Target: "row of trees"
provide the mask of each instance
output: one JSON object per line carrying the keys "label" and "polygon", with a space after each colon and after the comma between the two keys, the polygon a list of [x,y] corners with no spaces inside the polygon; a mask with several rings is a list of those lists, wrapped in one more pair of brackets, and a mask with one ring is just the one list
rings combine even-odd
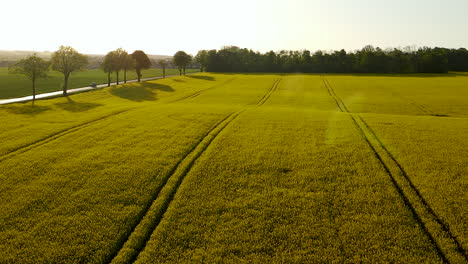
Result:
{"label": "row of trees", "polygon": [[344,50],[329,52],[318,51],[312,54],[309,50],[295,51],[286,51],[261,53],[232,46],[225,47],[220,50],[200,50],[195,58],[202,71],[219,72],[283,72],[330,73],[446,73],[450,71],[468,71],[468,51],[464,49],[426,48],[416,49],[412,48],[383,50],[369,45],[360,50],[348,53]]}
{"label": "row of trees", "polygon": [[[63,90],[63,94],[67,96],[68,83],[71,73],[77,71],[84,69],[88,62],[87,56],[81,54],[71,47],[67,46],[61,46],[58,50],[52,54],[51,60],[47,61],[34,54],[19,61],[14,65],[9,67],[9,72],[15,74],[23,74],[31,80],[32,84],[33,104],[36,98],[36,81],[40,78],[46,78],[50,67],[53,70],[60,72],[64,75]],[[108,86],[110,86],[112,73],[116,73],[116,83],[119,84],[119,73],[123,70],[123,82],[127,83],[127,71],[132,70],[136,71],[138,82],[141,82],[142,72],[143,69],[149,69],[151,66],[151,62],[148,56],[142,50],[136,50],[131,54],[120,48],[107,54],[102,61],[101,67],[106,74],[107,72]],[[183,51],[179,51],[174,55],[173,64],[179,69],[180,75],[185,74],[185,69],[192,61],[192,57]],[[166,68],[169,64],[169,60],[159,60],[158,63],[161,67],[163,71],[163,78],[165,78],[165,72]]]}
{"label": "row of trees", "polygon": [[[138,49],[131,54],[129,54],[124,50],[120,48],[118,49],[107,53],[101,65],[101,67],[106,74],[107,72],[108,82],[108,86],[110,86],[111,78],[111,73],[116,73],[116,83],[119,84],[119,74],[122,70],[124,74],[124,83],[128,82],[126,76],[128,70],[135,69],[139,83],[141,80],[143,69],[149,69],[152,64],[146,53]],[[185,74],[186,67],[192,62],[192,57],[183,51],[177,51],[172,60],[173,65],[178,68],[180,75]],[[168,64],[169,66],[169,61],[163,59],[158,61],[158,63],[161,67],[163,71],[163,78],[165,78],[165,71]]]}
{"label": "row of trees", "polygon": [[35,100],[36,94],[35,85],[38,78],[46,78],[50,67],[51,69],[60,72],[64,75],[63,94],[67,96],[67,91],[69,78],[72,72],[83,69],[87,65],[88,61],[86,56],[77,52],[76,50],[68,46],[60,46],[59,50],[53,53],[50,61],[47,61],[39,57],[35,54],[27,57],[19,61],[14,65],[9,67],[9,73],[15,73],[22,74],[28,77],[32,81],[33,103]]}
{"label": "row of trees", "polygon": [[124,50],[120,48],[110,52],[105,56],[103,61],[101,67],[106,74],[107,72],[108,82],[108,86],[110,86],[111,78],[111,73],[116,72],[116,83],[119,84],[119,74],[122,70],[124,74],[124,83],[128,82],[127,81],[127,71],[134,69],[137,74],[138,82],[141,82],[142,72],[143,69],[149,69],[151,66],[151,62],[148,57],[143,51],[139,50],[134,51],[132,54],[129,54]]}
{"label": "row of trees", "polygon": [[[201,71],[220,72],[268,72],[343,73],[446,73],[450,71],[468,71],[468,50],[464,49],[426,48],[412,49],[412,48],[384,50],[369,45],[355,52],[348,53],[344,50],[329,52],[318,51],[312,54],[309,50],[295,51],[281,51],[276,53],[271,51],[264,54],[232,46],[225,47],[220,50],[200,50],[194,60],[189,54],[179,50],[174,56],[172,62],[179,70],[180,75],[185,74],[186,67],[194,61],[200,65]],[[83,69],[88,63],[87,57],[68,46],[62,46],[53,54],[50,62],[46,61],[35,54],[19,61],[8,70],[12,73],[25,74],[32,81],[33,103],[36,95],[35,84],[37,79],[46,77],[50,67],[64,75],[63,94],[67,96],[68,81],[72,72]],[[151,61],[143,51],[137,50],[131,54],[120,48],[106,54],[100,68],[107,73],[109,87],[111,80],[111,74],[116,72],[116,83],[119,84],[119,73],[123,71],[124,84],[127,82],[127,71],[135,70],[140,83],[143,71],[141,70],[151,68]],[[169,61],[161,60],[157,62],[163,68],[163,79]]]}

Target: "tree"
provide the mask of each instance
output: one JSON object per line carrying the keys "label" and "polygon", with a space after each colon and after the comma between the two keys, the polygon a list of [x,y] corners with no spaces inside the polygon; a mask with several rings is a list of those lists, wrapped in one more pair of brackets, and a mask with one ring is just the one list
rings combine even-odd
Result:
{"label": "tree", "polygon": [[189,55],[183,51],[179,51],[174,55],[173,60],[174,65],[178,68],[178,69],[181,76],[183,71],[184,75],[185,75],[185,69],[192,59],[190,55]]}
{"label": "tree", "polygon": [[164,59],[162,59],[158,61],[158,64],[162,67],[163,73],[163,78],[165,78],[165,71],[167,64],[168,66],[168,61]]}
{"label": "tree", "polygon": [[11,67],[9,69],[9,73],[16,74],[22,74],[29,78],[32,82],[33,105],[35,100],[36,94],[35,84],[37,79],[47,77],[47,73],[49,69],[49,62],[46,61],[34,54],[26,58],[19,61]]}
{"label": "tree", "polygon": [[86,56],[77,52],[76,50],[71,47],[67,46],[60,46],[59,50],[53,53],[51,61],[53,71],[54,70],[60,72],[64,75],[63,94],[67,96],[68,81],[71,73],[75,71],[80,70],[86,65],[87,65],[88,61]]}
{"label": "tree", "polygon": [[111,81],[111,77],[110,77],[112,72],[116,71],[117,57],[117,55],[115,51],[110,51],[112,52],[108,52],[104,58],[103,63],[102,61],[101,67],[106,74],[107,72],[108,86],[109,88]]}
{"label": "tree", "polygon": [[[114,66],[114,70],[116,73],[116,83],[118,86],[119,82],[119,72],[125,68],[125,64],[127,63],[127,57],[129,56],[127,52],[121,48],[119,48],[113,52],[115,57],[114,61],[115,65]],[[126,81],[126,76],[125,77],[125,83]],[[126,73],[125,71],[124,75],[126,75]]]}
{"label": "tree", "polygon": [[[263,54],[249,50],[231,46],[224,47],[220,50],[211,50],[206,52],[206,61],[205,70],[213,72],[309,72],[322,73],[326,72],[341,73],[444,73],[450,71],[468,69],[468,50],[464,49],[452,50],[444,48],[406,48],[402,50],[396,49],[383,49],[369,45],[361,49],[353,52],[348,52],[344,50],[334,51],[318,51],[312,54],[309,50],[295,51],[283,50],[276,53],[272,51]],[[198,64],[203,61],[204,51],[200,51],[195,59]],[[180,66],[178,70],[182,70],[184,66]]]}
{"label": "tree", "polygon": [[186,72],[186,67],[190,64],[191,64],[193,60],[192,56],[187,54],[185,64],[183,68],[183,73],[185,76]]}
{"label": "tree", "polygon": [[195,62],[199,64],[200,66],[200,71],[202,72],[207,69],[206,68],[208,63],[208,51],[206,50],[200,50],[195,57]]}
{"label": "tree", "polygon": [[127,54],[127,55],[125,59],[123,67],[124,75],[124,83],[127,83],[127,71],[135,68],[135,60],[132,56]]}
{"label": "tree", "polygon": [[135,50],[131,55],[132,57],[135,61],[135,67],[134,67],[136,71],[139,83],[141,80],[141,75],[142,77],[141,70],[144,69],[149,69],[151,65],[151,62],[148,57],[144,52],[140,50]]}

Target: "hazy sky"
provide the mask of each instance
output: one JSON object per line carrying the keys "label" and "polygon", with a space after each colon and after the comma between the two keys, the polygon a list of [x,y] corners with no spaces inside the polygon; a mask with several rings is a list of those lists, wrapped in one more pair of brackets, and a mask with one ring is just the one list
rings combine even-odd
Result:
{"label": "hazy sky", "polygon": [[201,49],[218,49],[226,44],[249,48],[263,52],[271,50],[292,49],[326,50],[337,49],[356,50],[368,44],[385,48],[411,45],[424,46],[442,46],[451,48],[468,47],[468,0],[228,0],[69,0],[8,0],[1,3],[0,24],[2,28],[2,37],[0,41],[0,50],[21,50],[54,51],[61,45],[69,45],[84,53],[102,54],[114,49],[121,47],[131,52],[136,49],[141,49],[150,54],[172,55],[179,49],[194,54]]}

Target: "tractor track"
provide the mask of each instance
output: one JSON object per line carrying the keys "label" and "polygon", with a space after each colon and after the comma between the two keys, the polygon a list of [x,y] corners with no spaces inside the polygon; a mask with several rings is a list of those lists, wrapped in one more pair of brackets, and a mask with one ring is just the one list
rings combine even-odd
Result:
{"label": "tractor track", "polygon": [[281,79],[277,79],[274,83],[273,85],[267,93],[257,102],[256,107],[259,107],[265,104],[269,99],[273,93],[277,90],[278,86],[281,81]]}
{"label": "tractor track", "polygon": [[405,97],[395,92],[392,93],[392,94],[397,97],[419,109],[424,115],[431,116],[435,116],[436,114],[426,107],[424,105],[420,104],[413,100]]}
{"label": "tractor track", "polygon": [[206,88],[189,95],[177,99],[170,102],[168,103],[173,103],[188,99],[194,98],[209,90],[213,89],[227,85],[232,82],[237,78],[235,77],[234,77],[220,84],[215,85],[211,87]]}
{"label": "tractor track", "polygon": [[245,107],[238,111],[230,113],[199,139],[184,155],[167,174],[159,188],[155,191],[147,206],[143,209],[131,231],[118,243],[115,251],[107,259],[106,263],[133,263],[145,247],[151,236],[159,225],[175,196],[185,177],[199,158],[224,129],[236,119],[240,115],[252,107],[259,107],[265,104],[266,102],[276,90],[281,79],[277,79],[269,90],[255,105]]}
{"label": "tractor track", "polygon": [[322,79],[330,95],[332,96],[341,112],[349,114],[355,126],[389,176],[394,186],[422,230],[429,239],[435,248],[438,255],[444,263],[468,263],[468,258],[466,252],[460,243],[450,230],[447,224],[445,224],[430,206],[410,179],[407,173],[399,163],[360,115],[351,113],[339,96],[338,97],[328,80],[323,75]]}
{"label": "tractor track", "polygon": [[5,160],[16,156],[33,149],[48,143],[64,136],[78,131],[84,128],[91,126],[119,115],[136,109],[138,108],[131,108],[133,109],[128,109],[120,111],[104,116],[100,117],[96,119],[79,124],[72,127],[61,130],[45,137],[28,144],[19,147],[12,150],[4,155],[0,156],[0,162]]}
{"label": "tractor track", "polygon": [[407,183],[413,191],[419,202],[423,204],[425,209],[426,209],[428,214],[430,214],[433,219],[440,227],[448,236],[452,240],[455,245],[456,250],[461,253],[468,262],[468,256],[466,251],[456,237],[451,231],[448,224],[443,221],[437,214],[429,204],[414,184],[408,175],[408,174],[401,164],[398,162],[394,156],[387,148],[380,139],[360,115],[357,116],[364,125],[375,138],[379,144],[385,151],[401,172],[402,177],[403,176]]}
{"label": "tractor track", "polygon": [[[28,151],[36,148],[53,141],[67,135],[78,131],[84,128],[97,124],[110,118],[131,111],[142,108],[144,107],[138,107],[115,112],[109,115],[103,116],[93,120],[89,121],[64,129],[42,138],[27,144],[23,145],[12,150],[7,153],[0,156],[0,162],[11,158],[21,154]],[[237,79],[234,77],[223,83],[201,90],[189,95],[170,102],[168,103],[172,103],[196,97],[208,90],[223,86],[228,84]]]}

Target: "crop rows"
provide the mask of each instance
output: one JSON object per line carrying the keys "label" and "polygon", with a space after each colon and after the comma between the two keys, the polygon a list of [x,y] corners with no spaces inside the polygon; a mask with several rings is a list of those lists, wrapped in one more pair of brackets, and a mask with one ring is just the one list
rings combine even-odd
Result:
{"label": "crop rows", "polygon": [[461,244],[451,232],[449,228],[437,215],[417,189],[403,168],[388,150],[360,115],[355,115],[349,111],[343,101],[336,94],[329,81],[323,76],[324,84],[335,101],[340,110],[349,114],[353,122],[377,157],[388,174],[405,203],[411,211],[425,232],[437,249],[439,255],[444,262],[453,263],[460,263],[468,261],[468,258]]}
{"label": "crop rows", "polygon": [[[357,76],[282,75],[201,74],[149,82],[124,85],[75,95],[36,102],[35,108],[20,104],[0,107],[0,135],[5,143],[0,148],[0,263],[309,263],[313,262],[368,263],[383,262],[406,263],[466,263],[466,199],[464,195],[467,163],[464,135],[468,107],[453,94],[462,93],[465,78],[436,78]],[[445,93],[437,93],[436,88],[446,82]],[[419,88],[419,83],[428,90],[419,97]],[[446,102],[457,103],[449,107]]]}
{"label": "crop rows", "polygon": [[[129,112],[123,113],[111,119],[104,119],[75,131],[57,137],[45,144],[31,148],[1,164],[2,192],[3,209],[1,207],[4,237],[8,238],[8,244],[2,245],[2,259],[6,261],[16,255],[16,260],[24,262],[45,262],[52,261],[54,255],[59,254],[57,250],[66,250],[69,261],[102,262],[109,258],[115,248],[132,230],[151,203],[155,194],[165,183],[164,175],[171,175],[171,169],[185,153],[190,153],[189,146],[196,146],[202,135],[215,125],[216,120],[239,106],[227,103],[222,107],[205,105],[203,110],[198,110],[195,104],[164,104],[146,105]],[[78,244],[73,243],[66,247],[56,248],[47,237],[50,228],[59,224],[60,215],[77,214],[76,210],[86,212],[86,217],[74,228],[62,236],[79,243],[80,229],[83,224],[88,225],[87,230],[92,230],[100,225],[108,225],[92,235],[88,233],[89,241],[81,250]],[[21,237],[35,236],[34,240],[25,243],[32,245],[22,254],[13,254],[15,248],[23,239],[12,234],[25,223],[33,228]],[[234,88],[229,83],[221,83],[218,88],[222,94]],[[43,214],[56,215],[45,219],[37,216]],[[100,214],[102,219],[97,219],[91,224],[95,216],[88,214]],[[25,215],[24,220],[13,222],[19,215]],[[30,163],[23,162],[33,157],[39,157]],[[181,116],[182,122],[169,116]],[[85,253],[93,248],[96,254]],[[104,184],[114,178],[108,187]],[[95,199],[103,199],[99,202],[89,202]],[[42,240],[42,246],[34,245]],[[64,200],[67,196],[72,197],[69,201]],[[64,183],[68,188],[59,188]],[[122,205],[120,212],[114,211]],[[247,96],[245,105],[251,99]],[[256,93],[264,93],[260,88]],[[23,166],[21,172],[16,169]],[[54,195],[51,188],[56,189]],[[153,113],[159,113],[151,118]],[[36,190],[33,195],[30,190]],[[98,241],[101,236],[104,240]],[[153,124],[158,124],[156,129]]]}
{"label": "crop rows", "polygon": [[[113,258],[112,263],[132,263],[137,258],[138,254],[143,248],[152,233],[156,228],[175,195],[185,176],[196,161],[210,145],[215,138],[232,122],[241,114],[249,108],[244,108],[236,112],[231,113],[222,120],[201,139],[176,165],[171,171],[169,175],[164,181],[163,188],[157,191],[151,206],[145,214],[144,218],[138,224],[116,256]],[[260,99],[256,105],[258,107],[264,104],[275,90],[280,80],[276,80],[270,90]]]}
{"label": "crop rows", "polygon": [[[231,262],[286,262],[290,263],[347,261],[351,262],[384,260],[409,262],[414,261],[437,262],[438,258],[434,246],[420,229],[377,160],[373,160],[373,152],[365,147],[367,143],[358,141],[361,136],[358,131],[353,132],[354,123],[348,119],[348,114],[336,114],[331,112],[306,109],[306,102],[299,107],[293,104],[287,109],[280,100],[301,82],[301,77],[284,77],[271,99],[266,102],[267,106],[246,112],[227,128],[199,158],[183,181],[173,201],[137,259],[136,263]],[[310,77],[302,85],[317,84],[318,78]],[[322,138],[326,130],[334,140]],[[345,138],[335,133],[345,132]],[[335,118],[335,122],[329,123],[329,118]],[[322,140],[329,143],[323,145]],[[328,122],[330,127],[325,129]]]}

